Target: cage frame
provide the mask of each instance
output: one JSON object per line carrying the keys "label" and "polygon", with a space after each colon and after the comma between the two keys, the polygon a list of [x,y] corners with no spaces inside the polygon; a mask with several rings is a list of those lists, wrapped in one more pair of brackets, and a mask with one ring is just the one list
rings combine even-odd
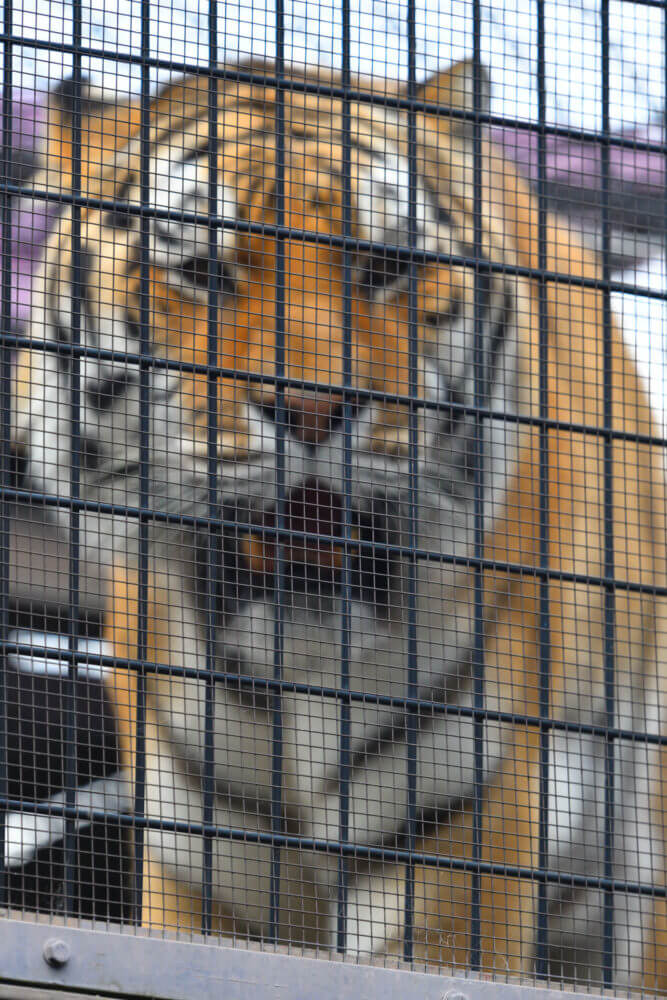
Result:
{"label": "cage frame", "polygon": [[[638,291],[612,280],[610,264],[609,157],[612,139],[609,120],[609,0],[601,0],[602,128],[593,134],[546,125],[544,0],[537,0],[538,120],[529,126],[538,135],[538,268],[501,266],[503,271],[538,279],[540,321],[539,418],[498,414],[502,419],[539,426],[541,496],[548,490],[548,430],[562,423],[548,419],[547,283],[557,281],[599,289],[603,294],[604,414],[601,426],[568,429],[601,436],[604,450],[604,570],[597,580],[585,575],[580,582],[597,583],[605,592],[605,664],[606,726],[561,722],[549,718],[550,581],[578,576],[549,567],[546,503],[540,521],[540,565],[504,565],[484,558],[481,424],[492,416],[483,401],[480,274],[495,267],[481,260],[482,127],[492,122],[507,125],[508,119],[481,111],[481,0],[471,0],[475,89],[473,114],[440,107],[439,113],[468,119],[473,129],[475,211],[473,256],[429,255],[416,249],[416,49],[414,0],[408,0],[408,77],[406,98],[376,97],[378,104],[394,104],[408,112],[410,232],[407,248],[394,248],[408,260],[410,351],[410,390],[405,399],[410,411],[411,469],[411,533],[401,552],[412,564],[407,605],[409,641],[407,690],[400,704],[408,716],[408,847],[404,850],[375,852],[384,858],[394,855],[407,867],[403,961],[412,964],[412,874],[416,862],[426,860],[416,850],[416,711],[425,706],[465,715],[461,709],[418,698],[415,565],[422,558],[464,563],[474,568],[476,623],[474,666],[475,785],[473,859],[464,866],[473,878],[469,977],[455,977],[277,954],[246,947],[169,940],[137,932],[114,933],[4,916],[0,923],[0,980],[101,992],[111,996],[148,995],[174,1000],[192,996],[193,976],[204,999],[223,989],[233,998],[251,983],[259,1000],[281,990],[291,997],[311,996],[316,981],[318,998],[356,996],[362,991],[453,1000],[514,997],[513,990],[530,988],[545,998],[568,989],[473,978],[480,967],[479,875],[494,869],[481,861],[483,721],[496,717],[533,724],[540,733],[540,861],[535,869],[515,873],[538,883],[535,977],[547,976],[548,882],[568,883],[568,875],[547,871],[547,810],[550,733],[560,729],[606,737],[604,875],[571,877],[571,885],[597,886],[604,891],[604,991],[613,987],[614,892],[621,890],[665,897],[667,890],[613,878],[615,741],[638,739],[665,747],[667,738],[615,727],[615,593],[624,588],[667,596],[667,588],[636,586],[615,576],[613,509],[613,441],[645,438],[612,427],[611,291]],[[475,553],[463,559],[417,548],[418,494],[416,413],[427,404],[417,393],[416,267],[432,257],[466,265],[475,273],[475,401],[459,407],[479,423],[475,481]],[[78,494],[79,425],[78,366],[90,350],[80,344],[81,272],[81,209],[95,201],[81,194],[82,59],[94,51],[82,44],[82,2],[73,0],[73,45],[44,45],[73,55],[73,178],[71,195],[56,200],[71,203],[73,216],[72,420],[72,489],[70,498],[42,497],[12,489],[9,482],[11,352],[18,345],[40,348],[11,330],[10,212],[12,194],[41,195],[6,182],[0,186],[3,241],[2,284],[2,467],[5,477],[0,528],[0,625],[4,652],[22,650],[8,639],[10,506],[13,499],[69,508],[72,520],[69,567],[70,654],[56,654],[68,663],[70,683],[80,659],[105,665],[105,658],[76,653],[80,612],[78,515],[89,506]],[[483,570],[500,569],[536,577],[540,588],[540,717],[491,712],[484,706]],[[549,272],[547,267],[546,136],[562,132],[600,144],[602,176],[602,279],[586,281]],[[350,535],[351,398],[360,396],[351,379],[351,253],[361,242],[352,238],[349,142],[349,102],[361,97],[350,84],[350,4],[342,0],[343,61],[340,88],[296,83],[285,74],[284,2],[276,0],[276,78],[277,203],[275,232],[277,248],[294,232],[284,226],[284,132],[281,94],[296,87],[339,94],[343,101],[344,193],[344,372],[341,390],[344,400],[345,491],[343,601],[349,608],[350,551],[357,545]],[[210,229],[208,301],[208,416],[209,516],[203,520],[218,540],[224,524],[218,514],[216,475],[216,386],[226,371],[217,365],[217,321],[221,276],[218,239],[229,220],[217,218],[216,80],[233,71],[217,67],[216,0],[210,0],[209,66],[195,71],[208,76],[210,93],[209,214],[189,221],[206,221]],[[137,764],[134,817],[117,816],[134,831],[135,921],[141,922],[145,748],[145,676],[160,666],[146,662],[147,571],[147,524],[156,517],[149,507],[147,431],[141,430],[141,499],[137,509],[117,511],[137,517],[140,523],[138,654],[130,665],[138,678]],[[148,276],[149,199],[150,71],[162,62],[150,57],[150,0],[141,0],[141,56],[134,59],[141,67],[141,292],[141,410],[147,416],[149,367],[170,367],[151,356]],[[273,862],[269,940],[277,940],[280,881],[280,848],[289,841],[281,827],[281,693],[289,688],[282,676],[280,614],[276,616],[274,678],[265,682],[249,677],[244,682],[265,689],[273,702],[272,825]],[[202,934],[211,930],[214,706],[215,682],[226,677],[215,666],[214,637],[216,610],[211,600],[207,609],[207,668],[195,674],[206,679],[204,794],[204,869]],[[279,457],[286,426],[284,390],[289,386],[316,388],[284,375],[284,263],[276,252],[277,316],[276,408],[278,433],[277,500],[276,541],[300,534],[286,527],[284,466]],[[350,853],[345,802],[349,780],[349,706],[354,699],[342,654],[340,687],[327,693],[342,703],[340,836],[320,849],[339,848],[338,950],[345,938],[346,858]],[[32,44],[6,28],[0,38],[5,54],[2,149],[5,166],[11,155],[12,52],[16,46]],[[66,786],[65,887],[70,886],[75,824],[74,786]],[[8,797],[0,752],[0,859],[3,855],[3,812],[16,806]],[[45,958],[45,945],[56,938],[70,955],[59,967]],[[65,741],[69,749],[69,776],[75,772],[74,709],[70,706]],[[279,545],[276,607],[282,606],[283,572]],[[220,561],[214,544],[209,569],[212,593]],[[238,79],[267,80],[267,74],[237,71]],[[4,0],[5,26],[12,23],[13,0]],[[4,744],[5,720],[0,710],[0,751]],[[645,442],[665,447],[665,439],[652,437]],[[453,859],[441,858],[442,865],[456,869]],[[201,367],[178,362],[179,371]],[[495,866],[501,873],[513,866]]]}

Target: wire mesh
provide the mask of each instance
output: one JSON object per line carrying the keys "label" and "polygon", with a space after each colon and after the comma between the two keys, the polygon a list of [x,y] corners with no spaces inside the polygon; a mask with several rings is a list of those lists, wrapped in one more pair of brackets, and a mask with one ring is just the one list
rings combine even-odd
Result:
{"label": "wire mesh", "polygon": [[665,4],[656,0],[572,4],[542,0],[498,10],[482,3],[318,6],[137,1],[94,8],[79,0],[49,10],[5,0],[3,28],[2,253],[2,676],[0,685],[0,903],[10,915],[104,919],[109,933],[142,927],[217,942],[480,975],[532,984],[667,993],[663,702],[666,668],[665,423]]}

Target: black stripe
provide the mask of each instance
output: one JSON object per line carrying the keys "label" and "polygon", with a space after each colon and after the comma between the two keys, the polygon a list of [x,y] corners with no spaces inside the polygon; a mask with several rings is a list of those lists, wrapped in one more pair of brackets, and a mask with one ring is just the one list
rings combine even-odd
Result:
{"label": "black stripe", "polygon": [[[105,227],[129,230],[135,225],[137,217],[131,214],[123,204],[118,204],[118,206],[104,214],[102,219],[102,223]],[[114,196],[114,200],[120,203],[128,201],[130,192],[136,180],[135,174],[130,173],[123,182],[116,190]]]}
{"label": "black stripe", "polygon": [[505,341],[510,320],[511,315],[513,311],[513,298],[510,292],[506,288],[505,292],[502,315],[500,320],[494,327],[492,334],[489,357],[490,386],[495,380],[498,358]]}

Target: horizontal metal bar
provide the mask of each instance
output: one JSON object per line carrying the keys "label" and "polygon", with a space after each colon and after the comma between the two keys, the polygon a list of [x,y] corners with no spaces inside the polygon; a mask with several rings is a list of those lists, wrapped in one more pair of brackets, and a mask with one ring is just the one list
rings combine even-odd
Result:
{"label": "horizontal metal bar", "polygon": [[50,802],[28,802],[23,799],[7,798],[3,803],[9,811],[20,810],[27,813],[42,814],[92,822],[112,820],[123,827],[146,829],[241,842],[331,854],[368,862],[419,865],[435,869],[520,879],[556,885],[566,888],[591,888],[661,899],[667,898],[667,888],[650,883],[641,883],[599,876],[588,876],[554,870],[473,860],[443,854],[439,855],[385,846],[380,847],[358,844],[350,840],[345,842],[274,832],[268,832],[187,821],[163,820],[114,811],[76,809]]}
{"label": "horizontal metal bar", "polygon": [[[502,982],[432,971],[409,971],[399,962],[393,968],[313,957],[314,953],[291,948],[288,955],[273,948],[263,952],[257,944],[238,949],[195,935],[172,936],[135,929],[127,931],[81,921],[77,927],[66,926],[56,918],[48,924],[43,917],[23,920],[0,917],[0,976],[4,981],[83,991],[103,996],[154,998],[158,1000],[263,1000],[352,1000],[381,997],[385,1000],[527,1000],[559,1000],[590,1000],[590,995],[539,987],[527,991],[518,979]],[[45,945],[52,939],[62,941],[67,959],[60,969],[51,967],[44,959]]]}
{"label": "horizontal metal bar", "polygon": [[289,239],[339,249],[396,256],[399,260],[414,263],[441,263],[473,269],[478,272],[522,277],[580,288],[628,294],[650,299],[667,300],[667,293],[629,283],[604,278],[587,278],[577,275],[473,257],[466,255],[416,249],[397,244],[384,243],[266,223],[256,223],[219,216],[166,209],[80,195],[69,194],[41,189],[35,190],[18,185],[7,183],[0,185],[0,192],[63,205],[84,206],[112,211],[119,210],[138,217],[146,216],[169,221],[178,221],[252,235]]}
{"label": "horizontal metal bar", "polygon": [[[667,144],[629,138],[611,133],[606,135],[600,131],[531,121],[521,118],[482,112],[468,111],[422,100],[352,88],[348,89],[338,85],[289,77],[238,66],[223,66],[217,67],[156,57],[147,58],[129,53],[88,46],[75,47],[71,43],[59,42],[0,32],[0,44],[4,41],[21,47],[70,54],[79,53],[84,56],[128,65],[143,66],[201,77],[209,77],[237,82],[277,88],[283,91],[350,100],[354,102],[401,110],[413,110],[434,116],[514,128],[518,130],[575,139],[582,142],[596,144],[605,143],[615,147],[667,154]],[[667,10],[667,0],[623,0],[627,2]],[[401,82],[388,78],[390,83]]]}
{"label": "horizontal metal bar", "polygon": [[241,522],[237,519],[203,517],[72,498],[4,487],[0,491],[0,498],[7,496],[32,505],[101,513],[187,528],[228,529],[238,533],[252,533],[271,539],[308,541],[344,546],[346,550],[394,555],[410,559],[454,565],[540,579],[557,580],[627,592],[658,596],[667,596],[667,586],[650,585],[597,574],[585,574],[543,567],[533,564],[524,564],[471,556],[462,556],[377,541],[346,538],[342,536]]}
{"label": "horizontal metal bar", "polygon": [[285,680],[278,680],[230,671],[174,665],[140,659],[120,657],[83,650],[57,649],[6,640],[1,640],[0,646],[6,653],[111,669],[126,669],[177,678],[184,677],[234,685],[245,689],[283,693],[294,693],[391,708],[403,711],[416,709],[444,715],[496,721],[528,727],[543,731],[554,731],[596,736],[609,740],[624,740],[640,744],[667,746],[667,736],[616,727],[584,723],[483,708],[479,709],[443,702],[436,699],[378,694]]}
{"label": "horizontal metal bar", "polygon": [[92,358],[98,360],[135,364],[139,367],[171,371],[181,374],[200,374],[232,379],[264,386],[282,386],[307,391],[339,395],[345,399],[357,402],[375,401],[388,402],[428,411],[476,416],[508,423],[563,431],[606,439],[631,442],[646,445],[667,448],[667,437],[606,428],[600,425],[591,425],[526,414],[516,414],[502,410],[451,401],[442,403],[416,396],[361,387],[357,388],[335,383],[326,383],[294,377],[250,372],[226,366],[216,366],[128,352],[39,340],[17,334],[0,335],[0,343],[8,343],[18,349],[34,350],[56,355]]}

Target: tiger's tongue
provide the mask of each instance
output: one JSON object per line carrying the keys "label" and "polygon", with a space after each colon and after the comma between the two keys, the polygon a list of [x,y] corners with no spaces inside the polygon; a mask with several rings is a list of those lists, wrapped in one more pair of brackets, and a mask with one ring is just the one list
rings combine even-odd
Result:
{"label": "tiger's tongue", "polygon": [[[291,491],[285,503],[284,526],[287,531],[321,537],[304,538],[299,536],[282,537],[284,558],[287,564],[308,564],[331,570],[342,568],[344,550],[342,544],[329,541],[330,536],[342,536],[344,532],[344,499],[316,481],[308,481],[305,485]],[[278,538],[251,531],[243,540],[241,548],[248,561],[252,573],[273,574],[276,568]],[[278,526],[278,517],[276,511],[263,516],[262,527],[274,528]]]}

